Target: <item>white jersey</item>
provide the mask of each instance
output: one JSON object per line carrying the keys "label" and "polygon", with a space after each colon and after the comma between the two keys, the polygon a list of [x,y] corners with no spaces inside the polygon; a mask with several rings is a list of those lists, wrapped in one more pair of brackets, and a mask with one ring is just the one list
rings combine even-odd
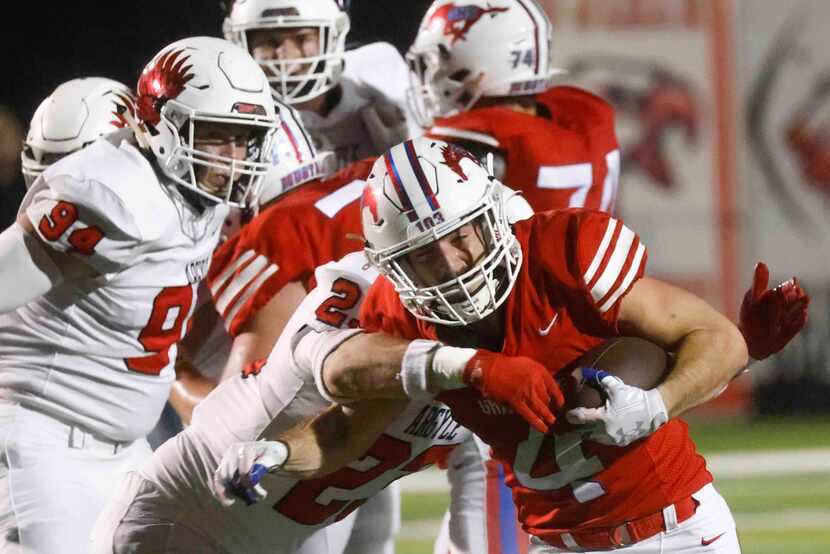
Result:
{"label": "white jersey", "polygon": [[57,251],[74,253],[95,269],[99,276],[64,283],[40,298],[0,318],[0,395],[112,441],[127,442],[145,436],[157,421],[174,376],[175,344],[185,334],[195,303],[195,288],[206,273],[228,208],[222,205],[212,206],[197,214],[173,185],[162,184],[149,161],[131,143],[100,140],[79,152],[67,157],[48,168],[28,192],[19,209],[28,216],[42,241]]}
{"label": "white jersey", "polygon": [[[339,169],[360,159],[381,154],[413,133],[417,127],[406,120],[407,108],[407,90],[409,86],[409,70],[399,52],[390,43],[376,42],[344,53],[345,67],[339,83],[342,95],[336,106],[325,116],[309,111],[301,111],[304,125],[320,144],[319,149],[335,151]],[[366,109],[373,109],[386,122],[397,122],[382,132],[374,132],[371,116]]]}
{"label": "white jersey", "polygon": [[291,552],[315,531],[342,519],[394,480],[432,464],[470,436],[469,432],[452,419],[448,408],[440,402],[413,402],[368,451],[365,457],[324,478],[299,482],[276,474],[266,476],[261,484],[269,491],[267,499],[251,507],[239,502],[224,509],[212,495],[210,485],[213,474],[227,448],[237,441],[250,441],[266,434],[272,437],[330,406],[318,391],[311,367],[303,367],[291,353],[292,340],[300,329],[308,325],[320,326],[316,313],[346,313],[343,322],[358,316],[359,304],[377,275],[360,251],[318,268],[315,273],[317,287],[305,299],[289,322],[262,370],[256,374],[236,376],[223,383],[196,407],[191,426],[161,447],[141,472],[143,477],[154,484],[170,502],[178,505],[176,518],[184,525],[206,535],[229,552],[266,553]]}

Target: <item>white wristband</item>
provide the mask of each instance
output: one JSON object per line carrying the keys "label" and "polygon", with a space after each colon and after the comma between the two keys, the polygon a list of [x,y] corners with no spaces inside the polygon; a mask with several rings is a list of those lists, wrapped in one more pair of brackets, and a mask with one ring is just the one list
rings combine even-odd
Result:
{"label": "white wristband", "polygon": [[411,342],[407,348],[402,361],[399,375],[404,392],[409,397],[415,399],[431,399],[433,395],[429,390],[428,385],[429,360],[432,352],[440,346],[440,342],[419,339]]}
{"label": "white wristband", "polygon": [[466,387],[466,385],[463,380],[464,371],[469,361],[476,353],[477,349],[442,346],[435,353],[432,364],[431,383],[437,388],[441,390],[449,390]]}
{"label": "white wristband", "polygon": [[646,391],[646,398],[649,414],[651,417],[651,432],[655,431],[669,420],[668,415],[662,395],[657,388]]}

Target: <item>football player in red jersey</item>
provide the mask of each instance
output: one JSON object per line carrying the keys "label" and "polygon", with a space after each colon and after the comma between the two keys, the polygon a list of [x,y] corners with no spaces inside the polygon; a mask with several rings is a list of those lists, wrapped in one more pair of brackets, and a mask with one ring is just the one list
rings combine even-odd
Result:
{"label": "football player in red jersey", "polygon": [[448,0],[436,0],[427,12],[407,56],[412,70],[413,86],[410,92],[413,109],[428,135],[460,144],[481,158],[484,151],[496,154],[496,176],[511,188],[521,190],[536,211],[569,207],[587,207],[612,212],[615,203],[620,169],[620,155],[614,129],[614,109],[602,99],[584,90],[568,86],[552,86],[552,79],[562,71],[553,66],[552,25],[544,11],[534,0],[503,0],[495,4],[486,0],[471,0],[462,4]]}
{"label": "football player in red jersey", "polygon": [[[509,227],[490,176],[470,157],[449,154],[450,145],[420,138],[395,147],[375,164],[364,195],[363,224],[369,260],[383,273],[364,300],[360,321],[364,329],[410,339],[399,371],[373,364],[369,345],[382,345],[379,335],[357,335],[346,339],[335,353],[318,362],[319,386],[334,398],[418,397],[444,391],[437,397],[451,407],[454,417],[491,445],[495,459],[503,463],[523,527],[532,535],[531,552],[608,551],[624,547],[634,552],[740,552],[734,522],[683,422],[675,417],[718,394],[747,362],[746,344],[737,328],[725,317],[689,292],[644,276],[647,254],[637,235],[620,222],[601,212],[578,210],[547,211]],[[524,385],[501,367],[499,355],[526,356],[556,372],[605,339],[623,334],[644,337],[676,352],[675,365],[660,387],[645,391],[609,376],[599,377],[608,399],[600,410],[577,409],[560,416],[546,434],[488,396],[513,401],[527,395]],[[314,333],[307,333],[296,346],[307,350]],[[366,440],[353,428],[350,440]],[[489,348],[500,355],[475,349]]]}
{"label": "football player in red jersey", "polygon": [[[569,86],[551,86],[553,77],[562,72],[552,64],[552,24],[536,0],[503,0],[496,5],[485,0],[471,0],[462,4],[447,0],[436,0],[428,10],[408,54],[414,81],[411,96],[414,110],[428,135],[460,144],[481,158],[486,151],[496,155],[496,176],[511,188],[521,190],[535,211],[573,207],[586,207],[613,213],[620,172],[620,155],[614,129],[614,109],[600,98],[584,90]],[[744,300],[740,322],[754,359],[762,359],[781,350],[806,324],[809,296],[793,278],[764,293],[762,308],[759,284],[765,273],[761,268]]]}

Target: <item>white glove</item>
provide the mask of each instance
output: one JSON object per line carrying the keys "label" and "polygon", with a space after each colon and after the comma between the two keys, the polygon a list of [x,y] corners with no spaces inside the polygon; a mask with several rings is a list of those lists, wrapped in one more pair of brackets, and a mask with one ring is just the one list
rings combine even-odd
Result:
{"label": "white glove", "polygon": [[288,448],[286,444],[280,441],[258,441],[256,442],[239,442],[232,445],[225,453],[213,477],[212,492],[222,505],[227,507],[233,504],[237,498],[243,499],[247,505],[251,505],[267,497],[267,492],[259,483],[265,474],[271,472],[279,470],[288,458]]}
{"label": "white glove", "polygon": [[626,446],[651,434],[668,421],[668,414],[660,392],[656,389],[646,390],[625,384],[622,380],[601,370],[589,370],[595,372],[590,375],[604,390],[608,398],[604,406],[597,408],[576,408],[567,412],[566,419],[573,424],[595,424],[596,429],[591,433],[590,439],[603,444],[618,446]]}
{"label": "white glove", "polygon": [[383,152],[406,139],[409,133],[405,116],[399,107],[391,103],[380,101],[375,101],[364,108],[361,112],[362,119],[377,151]]}

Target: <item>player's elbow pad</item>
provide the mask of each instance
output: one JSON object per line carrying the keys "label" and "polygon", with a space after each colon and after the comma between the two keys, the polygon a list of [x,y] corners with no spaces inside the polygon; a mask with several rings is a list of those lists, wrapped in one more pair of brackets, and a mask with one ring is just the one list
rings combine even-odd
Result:
{"label": "player's elbow pad", "polygon": [[51,259],[38,239],[25,231],[19,224],[15,223],[0,234],[0,313],[7,313],[45,294],[63,281],[63,276],[59,268]]}
{"label": "player's elbow pad", "polygon": [[344,342],[351,337],[363,331],[359,329],[333,329],[317,330],[309,326],[305,326],[296,334],[292,340],[291,354],[294,362],[299,368],[311,371],[319,393],[327,400],[334,403],[344,404],[354,401],[355,399],[342,398],[330,393],[325,383],[323,372],[325,362],[329,355],[333,352]]}

